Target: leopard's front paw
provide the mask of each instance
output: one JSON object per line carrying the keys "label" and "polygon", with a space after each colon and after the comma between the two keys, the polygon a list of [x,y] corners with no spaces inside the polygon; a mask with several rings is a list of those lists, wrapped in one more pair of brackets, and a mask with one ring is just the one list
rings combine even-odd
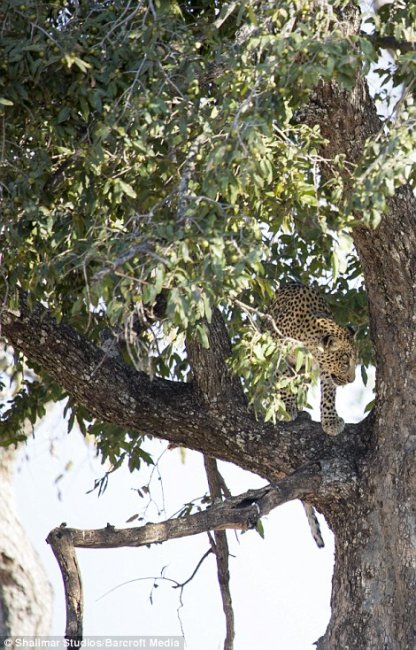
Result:
{"label": "leopard's front paw", "polygon": [[344,419],[337,417],[333,417],[325,419],[321,420],[321,425],[324,432],[329,435],[334,436],[338,435],[344,430],[345,424]]}

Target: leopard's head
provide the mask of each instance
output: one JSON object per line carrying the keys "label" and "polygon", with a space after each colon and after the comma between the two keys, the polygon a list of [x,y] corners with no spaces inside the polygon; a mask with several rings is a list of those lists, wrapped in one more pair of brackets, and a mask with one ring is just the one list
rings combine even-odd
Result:
{"label": "leopard's head", "polygon": [[316,352],[317,360],[322,371],[329,373],[333,381],[337,385],[344,385],[354,381],[355,377],[356,361],[355,332],[354,328],[350,326],[346,327],[340,325],[330,318],[326,317],[320,317],[315,321],[320,331]]}

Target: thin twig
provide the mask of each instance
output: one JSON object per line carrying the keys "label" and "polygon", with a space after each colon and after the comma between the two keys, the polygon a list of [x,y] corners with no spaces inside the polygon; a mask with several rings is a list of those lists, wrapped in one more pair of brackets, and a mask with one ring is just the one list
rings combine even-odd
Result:
{"label": "thin twig", "polygon": [[[230,587],[229,560],[229,552],[228,543],[225,530],[215,530],[213,536],[209,533],[211,547],[216,556],[218,580],[219,584],[226,624],[226,636],[224,642],[224,650],[233,650],[233,642],[235,634],[234,617]],[[222,500],[224,480],[218,469],[217,460],[208,456],[204,456],[204,464],[211,496],[212,500]]]}

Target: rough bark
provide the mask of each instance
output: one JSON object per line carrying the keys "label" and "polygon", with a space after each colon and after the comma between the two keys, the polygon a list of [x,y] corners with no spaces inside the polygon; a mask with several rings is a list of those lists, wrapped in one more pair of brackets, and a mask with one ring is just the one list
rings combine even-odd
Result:
{"label": "rough bark", "polygon": [[415,559],[416,522],[415,511],[416,478],[416,428],[414,414],[416,391],[415,301],[416,297],[416,201],[409,189],[403,188],[391,203],[391,210],[374,233],[360,228],[355,234],[356,245],[363,264],[369,301],[373,340],[377,359],[377,401],[371,428],[371,446],[369,455],[361,460],[359,469],[361,498],[354,503],[352,511],[344,522],[338,521],[334,528],[336,532],[336,559],[333,596],[334,613],[327,638],[318,648],[333,648],[336,641],[352,649],[359,638],[361,648],[412,649],[416,641],[416,582]]}
{"label": "rough bark", "polygon": [[355,241],[363,264],[368,294],[373,338],[377,360],[377,400],[374,412],[368,424],[371,442],[369,452],[360,459],[358,465],[358,495],[351,500],[342,516],[326,513],[335,535],[336,551],[332,600],[332,618],[326,635],[318,644],[318,650],[331,650],[336,647],[368,649],[403,650],[414,648],[416,639],[416,582],[415,559],[416,523],[415,510],[416,476],[416,429],[414,410],[416,398],[415,334],[416,264],[416,204],[413,194],[405,187],[392,202],[391,209],[376,231],[360,229],[355,232]]}
{"label": "rough bark", "polygon": [[[370,442],[369,452],[359,459],[357,467],[357,493],[350,501],[343,513],[325,511],[335,535],[336,551],[332,599],[332,616],[326,635],[318,642],[318,650],[331,650],[336,647],[367,649],[404,650],[414,648],[416,641],[416,581],[415,558],[416,522],[414,501],[416,490],[416,427],[414,417],[414,407],[416,400],[416,280],[416,199],[410,187],[402,187],[390,202],[389,210],[376,230],[358,227],[354,231],[354,240],[362,265],[368,297],[371,328],[377,363],[377,399],[374,411],[367,424]],[[322,125],[322,130],[330,143],[324,153],[331,156],[335,151],[345,153],[350,163],[358,161],[365,139],[379,131],[380,124],[364,81],[360,79],[354,92],[349,94],[330,84],[318,89],[309,108],[308,119]]]}
{"label": "rough bark", "polygon": [[45,575],[40,559],[28,540],[27,536],[17,517],[12,486],[15,451],[0,449],[0,520],[1,524],[0,543],[0,635],[6,636],[21,635],[46,635],[50,632],[52,609],[52,589]]}

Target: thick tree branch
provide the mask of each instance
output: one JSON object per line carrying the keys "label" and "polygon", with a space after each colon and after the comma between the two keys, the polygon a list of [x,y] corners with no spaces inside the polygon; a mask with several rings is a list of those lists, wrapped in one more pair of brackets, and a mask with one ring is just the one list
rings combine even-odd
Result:
{"label": "thick tree branch", "polygon": [[66,524],[62,524],[60,528],[55,530],[50,533],[46,541],[51,545],[52,549],[59,566],[63,580],[65,594],[66,614],[66,624],[65,637],[68,639],[81,640],[83,633],[83,598],[81,576],[73,542],[70,535],[64,534]]}
{"label": "thick tree branch", "polygon": [[414,42],[399,40],[392,36],[389,35],[383,36],[376,33],[368,37],[377,47],[397,51],[404,53],[416,51],[416,43]]}
{"label": "thick tree branch", "polygon": [[203,511],[184,517],[169,519],[159,523],[149,523],[143,526],[123,529],[117,529],[110,525],[103,529],[80,530],[62,526],[52,531],[48,537],[48,543],[57,545],[62,538],[70,539],[73,546],[81,548],[102,548],[139,547],[214,530],[222,530],[233,529],[246,530],[255,526],[258,520],[275,508],[291,500],[304,498],[317,491],[323,480],[323,476],[319,464],[310,464],[273,485],[267,485],[263,488],[252,490],[213,504]]}
{"label": "thick tree branch", "polygon": [[[64,323],[57,323],[47,310],[38,304],[31,312],[23,300],[18,311],[2,311],[1,316],[2,333],[14,347],[24,353],[30,360],[40,364],[51,377],[64,388],[93,415],[106,421],[112,421],[112,414],[117,411],[117,424],[128,427],[137,405],[137,397],[140,396],[140,411],[137,415],[136,428],[141,431],[140,420],[149,432],[153,433],[152,429],[159,430],[166,420],[172,421],[179,416],[182,409],[184,414],[192,406],[193,394],[192,387],[188,384],[163,380],[157,378],[151,379],[144,373],[138,372],[103,351],[75,330]],[[115,388],[114,392],[109,389],[113,384]]]}
{"label": "thick tree branch", "polygon": [[[110,357],[75,330],[62,322],[58,324],[40,304],[31,312],[23,302],[18,313],[4,310],[1,315],[2,333],[15,348],[23,352],[31,361],[36,362],[80,404],[93,416],[103,421],[109,421],[132,431],[149,434],[230,462],[263,476],[270,481],[277,480],[310,462],[342,459],[354,467],[356,458],[366,450],[365,426],[350,425],[343,434],[335,438],[324,435],[319,424],[302,417],[293,423],[265,423],[255,417],[246,406],[230,400],[223,403],[221,409],[211,409],[194,385],[156,378],[152,379],[115,359]],[[329,497],[331,480],[328,476],[325,491]],[[349,481],[351,477],[347,472],[345,479]]]}
{"label": "thick tree branch", "polygon": [[[372,335],[378,359],[379,379],[384,379],[385,387],[393,390],[396,395],[400,391],[407,395],[411,383],[416,391],[416,378],[414,370],[414,361],[416,353],[416,332],[414,323],[416,308],[416,198],[410,186],[401,187],[389,202],[389,210],[376,230],[355,229],[354,240],[362,262],[369,299],[370,320],[372,325]],[[394,366],[393,360],[400,358],[400,376],[391,377]]]}

